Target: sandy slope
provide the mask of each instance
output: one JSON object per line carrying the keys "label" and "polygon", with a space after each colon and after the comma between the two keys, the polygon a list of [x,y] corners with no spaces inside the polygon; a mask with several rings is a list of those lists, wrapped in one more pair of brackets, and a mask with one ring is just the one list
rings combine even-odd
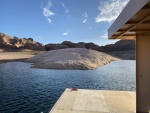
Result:
{"label": "sandy slope", "polygon": [[11,61],[14,61],[26,59],[34,56],[34,55],[29,54],[21,52],[0,52],[0,63]]}
{"label": "sandy slope", "polygon": [[117,60],[117,58],[116,58],[104,53],[95,51],[96,50],[91,50],[80,48],[68,48],[66,49],[61,49],[49,51],[35,56],[26,60],[26,62],[30,62],[35,64],[34,65],[33,67],[38,68],[57,69],[75,69],[88,70],[95,69],[100,66],[104,65],[110,62],[110,61]]}

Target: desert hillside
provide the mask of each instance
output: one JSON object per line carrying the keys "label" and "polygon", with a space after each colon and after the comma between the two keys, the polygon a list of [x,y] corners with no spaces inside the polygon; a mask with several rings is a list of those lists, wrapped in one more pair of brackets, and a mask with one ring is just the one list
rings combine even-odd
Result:
{"label": "desert hillside", "polygon": [[84,48],[68,48],[66,49],[59,49],[45,52],[41,54],[35,56],[26,60],[26,62],[34,63],[34,68],[38,68],[55,69],[73,69],[86,70],[90,70],[95,69],[100,66],[110,63],[112,61],[116,60],[118,59],[107,54],[93,50],[89,50]]}
{"label": "desert hillside", "polygon": [[6,51],[16,51],[20,49],[27,49],[36,50],[40,51],[45,50],[44,45],[40,43],[35,41],[31,38],[19,38],[15,36],[13,37],[7,35],[3,33],[0,33],[0,50],[3,51],[1,50]]}

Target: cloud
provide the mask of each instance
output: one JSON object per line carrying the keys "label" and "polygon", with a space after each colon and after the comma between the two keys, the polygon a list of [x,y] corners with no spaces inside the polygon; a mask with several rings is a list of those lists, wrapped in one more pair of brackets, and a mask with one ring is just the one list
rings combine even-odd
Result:
{"label": "cloud", "polygon": [[66,36],[70,33],[66,32],[65,32],[61,35]]}
{"label": "cloud", "polygon": [[104,0],[100,2],[100,6],[98,8],[100,12],[98,16],[95,18],[95,22],[110,22],[115,20],[126,5],[129,1],[130,0]]}
{"label": "cloud", "polygon": [[52,4],[50,0],[49,0],[47,5],[44,7],[43,8],[41,4],[40,8],[41,7],[43,11],[43,16],[45,16],[48,22],[51,23],[52,23],[51,16],[54,16],[55,14],[55,13],[51,11]]}
{"label": "cloud", "polygon": [[66,29],[64,33],[61,34],[64,36],[65,36],[69,35],[72,30],[71,29],[67,29],[67,31]]}
{"label": "cloud", "polygon": [[52,20],[49,18],[47,18],[48,23],[52,23]]}
{"label": "cloud", "polygon": [[62,7],[66,8],[65,9],[65,13],[69,13],[69,9],[66,7],[65,3],[61,3]]}
{"label": "cloud", "polygon": [[85,19],[81,22],[86,23],[87,21],[87,19]]}
{"label": "cloud", "polygon": [[108,34],[106,30],[103,35],[102,34],[101,38],[108,38]]}
{"label": "cloud", "polygon": [[84,20],[81,22],[86,23],[88,18],[88,13],[86,12],[84,12],[82,16],[84,17]]}
{"label": "cloud", "polygon": [[45,17],[49,17],[55,15],[53,12],[46,8],[43,8],[43,14]]}

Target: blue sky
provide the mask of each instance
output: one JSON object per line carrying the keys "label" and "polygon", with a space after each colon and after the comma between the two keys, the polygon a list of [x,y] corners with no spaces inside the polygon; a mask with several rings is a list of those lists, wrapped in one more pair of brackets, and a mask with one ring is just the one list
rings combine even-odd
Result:
{"label": "blue sky", "polygon": [[11,36],[16,36],[20,38],[26,37],[27,38],[31,37],[35,40],[44,44],[51,43],[60,43],[64,41],[81,42],[93,42],[99,45],[104,45],[116,42],[116,40],[108,40],[107,33],[108,29],[119,14],[122,10],[129,0],[0,0],[0,32],[4,33]]}

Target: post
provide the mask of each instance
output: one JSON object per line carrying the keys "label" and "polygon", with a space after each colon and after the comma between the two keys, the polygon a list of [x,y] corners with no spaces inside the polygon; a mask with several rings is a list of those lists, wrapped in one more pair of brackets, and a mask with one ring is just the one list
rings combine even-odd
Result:
{"label": "post", "polygon": [[137,35],[136,40],[136,86],[137,92],[136,90],[137,94],[136,100],[137,99],[136,105],[137,113],[149,113],[150,109],[150,35]]}

